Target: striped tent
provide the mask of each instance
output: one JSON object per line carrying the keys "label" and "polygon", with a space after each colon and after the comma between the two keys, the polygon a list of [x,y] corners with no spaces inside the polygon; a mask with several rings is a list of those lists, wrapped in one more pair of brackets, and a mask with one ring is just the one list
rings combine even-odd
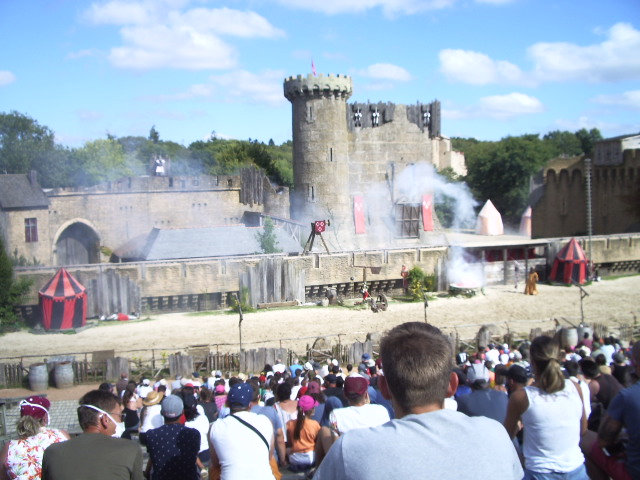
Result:
{"label": "striped tent", "polygon": [[42,314],[43,327],[47,330],[62,330],[76,328],[86,325],[87,296],[85,287],[82,285],[63,268],[60,268],[54,276],[39,292],[39,301]]}
{"label": "striped tent", "polygon": [[560,251],[556,256],[553,265],[550,276],[550,280],[567,284],[573,283],[584,284],[587,278],[587,273],[588,261],[584,252],[575,238],[572,238]]}

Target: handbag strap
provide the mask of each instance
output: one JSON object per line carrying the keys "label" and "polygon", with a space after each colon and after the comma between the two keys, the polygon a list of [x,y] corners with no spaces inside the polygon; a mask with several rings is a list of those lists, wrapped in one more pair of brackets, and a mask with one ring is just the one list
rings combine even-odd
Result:
{"label": "handbag strap", "polygon": [[255,432],[260,438],[264,443],[268,450],[269,451],[270,451],[270,447],[268,442],[259,430],[257,429],[252,425],[239,417],[233,414],[229,415],[234,418]]}

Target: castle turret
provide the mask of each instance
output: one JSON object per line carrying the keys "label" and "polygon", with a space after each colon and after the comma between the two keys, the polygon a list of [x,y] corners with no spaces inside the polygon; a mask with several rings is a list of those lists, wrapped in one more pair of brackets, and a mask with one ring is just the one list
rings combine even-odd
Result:
{"label": "castle turret", "polygon": [[291,197],[291,218],[302,221],[331,219],[333,229],[342,229],[353,223],[351,211],[349,189],[347,108],[346,102],[352,92],[352,78],[343,75],[315,76],[310,74],[306,76],[288,77],[284,82],[284,95],[292,104],[294,191]]}

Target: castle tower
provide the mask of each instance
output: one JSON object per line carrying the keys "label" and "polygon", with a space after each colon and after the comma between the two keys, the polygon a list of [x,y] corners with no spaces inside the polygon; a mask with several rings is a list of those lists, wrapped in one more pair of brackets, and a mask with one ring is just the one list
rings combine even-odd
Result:
{"label": "castle tower", "polygon": [[[349,185],[347,109],[346,101],[352,95],[352,78],[343,75],[315,76],[310,74],[306,76],[288,77],[284,82],[284,95],[292,104],[294,191],[291,196],[291,217],[297,221],[306,222],[329,219],[332,231],[351,230],[353,224],[350,201]],[[340,248],[335,235],[326,236],[334,248]]]}

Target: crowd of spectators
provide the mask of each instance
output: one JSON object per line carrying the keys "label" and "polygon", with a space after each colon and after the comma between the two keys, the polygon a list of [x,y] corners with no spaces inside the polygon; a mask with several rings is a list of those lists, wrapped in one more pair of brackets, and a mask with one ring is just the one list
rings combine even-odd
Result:
{"label": "crowd of spectators", "polygon": [[[83,433],[70,439],[68,434],[48,427],[49,404],[45,397],[31,397],[22,403],[18,433],[20,438],[7,443],[1,453],[0,479],[186,479],[279,479],[285,469],[318,479],[433,478],[462,478],[495,476],[506,479],[640,479],[640,342],[624,349],[616,338],[592,339],[587,335],[576,347],[561,348],[558,337],[542,336],[518,345],[492,344],[469,353],[463,346],[454,356],[449,338],[427,323],[411,322],[397,326],[383,337],[377,359],[365,353],[357,365],[342,365],[334,358],[321,363],[294,359],[289,366],[280,360],[251,375],[214,372],[204,379],[195,372],[190,378],[130,380],[125,373],[115,385],[104,384],[79,399],[78,416]],[[144,468],[142,448],[150,456]]]}

